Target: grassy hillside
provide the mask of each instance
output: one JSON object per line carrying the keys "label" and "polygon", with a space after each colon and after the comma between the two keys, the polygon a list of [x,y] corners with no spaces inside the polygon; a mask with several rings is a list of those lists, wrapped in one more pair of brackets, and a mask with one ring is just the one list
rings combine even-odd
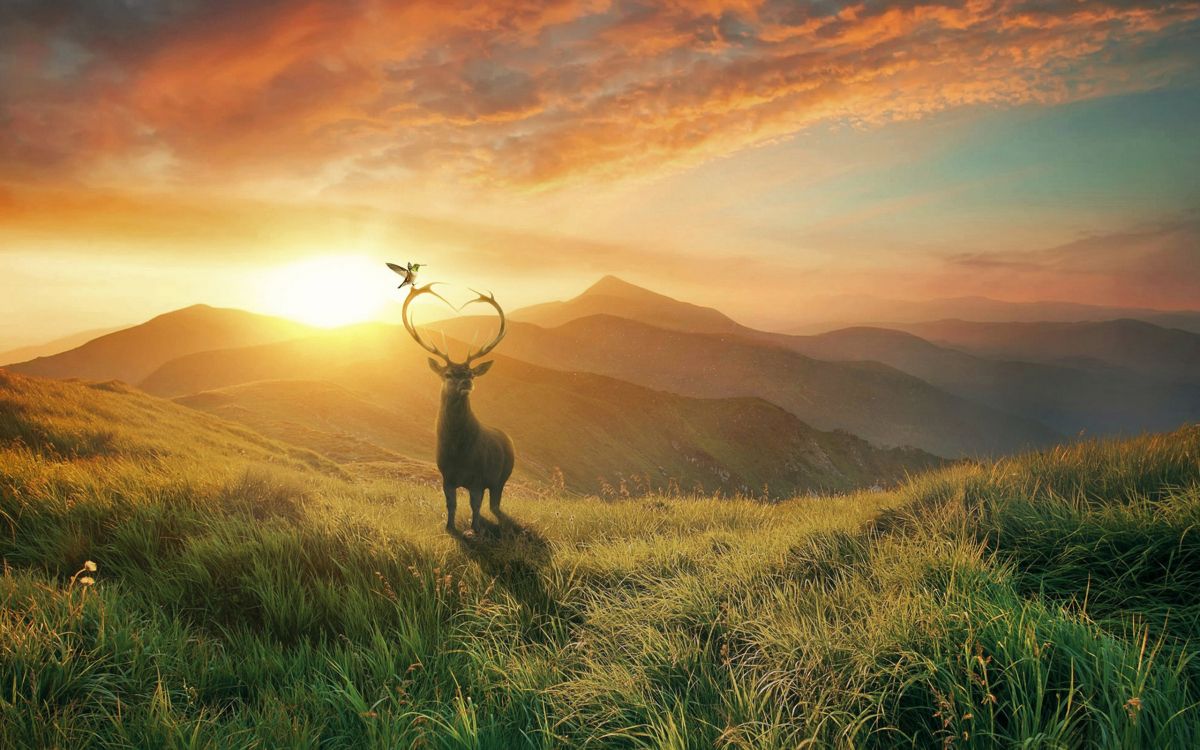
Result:
{"label": "grassy hillside", "polygon": [[215,308],[205,305],[196,305],[158,316],[144,323],[100,336],[70,350],[5,366],[10,370],[29,375],[60,378],[82,378],[92,380],[119,380],[136,384],[166,362],[184,355],[205,350],[251,345],[283,340],[311,333],[310,327],[288,320],[233,309]]}
{"label": "grassy hillside", "polygon": [[612,502],[516,492],[506,500],[507,516],[479,540],[441,533],[441,501],[433,489],[387,481],[347,481],[328,463],[197,412],[114,387],[44,382],[0,374],[0,634],[0,747],[629,748],[855,746],[1194,748],[1199,741],[1200,572],[1200,429],[1120,443],[1088,443],[991,465],[963,466],[919,478],[893,492],[775,503],[667,496]]}
{"label": "grassy hillside", "polygon": [[[592,374],[564,372],[500,357],[497,366],[479,383],[471,402],[482,420],[507,430],[519,448],[518,477],[525,480],[560,481],[572,491],[634,493],[676,486],[708,492],[789,494],[804,490],[843,490],[896,481],[907,473],[937,463],[931,455],[910,449],[877,449],[850,434],[816,430],[785,410],[755,398],[701,399],[679,396]],[[360,460],[379,450],[422,460],[432,460],[440,381],[426,367],[425,354],[391,326],[368,326],[351,336],[332,334],[262,346],[201,353],[170,362],[141,384],[162,395],[187,394],[180,402],[245,423],[265,433],[343,460]]]}

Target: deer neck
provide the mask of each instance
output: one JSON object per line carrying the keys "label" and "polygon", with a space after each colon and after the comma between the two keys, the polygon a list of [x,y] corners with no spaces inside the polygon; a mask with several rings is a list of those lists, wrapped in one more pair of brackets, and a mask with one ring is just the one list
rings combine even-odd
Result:
{"label": "deer neck", "polygon": [[469,395],[443,396],[437,426],[439,444],[443,447],[450,447],[473,441],[480,431],[480,423],[472,412]]}

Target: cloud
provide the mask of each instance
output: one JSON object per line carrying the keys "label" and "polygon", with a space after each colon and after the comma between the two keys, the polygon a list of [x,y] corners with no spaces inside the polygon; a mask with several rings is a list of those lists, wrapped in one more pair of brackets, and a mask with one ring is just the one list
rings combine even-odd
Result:
{"label": "cloud", "polygon": [[1112,304],[1158,308],[1200,308],[1200,220],[1187,219],[1113,233],[1088,236],[1056,247],[1025,252],[984,254],[962,253],[949,257],[936,283],[981,293],[1000,289],[1013,299],[1105,300]]}
{"label": "cloud", "polygon": [[63,190],[7,192],[0,187],[0,260],[7,255],[28,254],[27,238],[54,237],[56,245],[77,253],[79,248],[116,246],[122,256],[166,266],[202,255],[208,260],[228,264],[291,261],[298,254],[347,252],[365,232],[371,236],[369,251],[376,255],[381,247],[435,254],[443,271],[457,267],[494,277],[521,276],[537,279],[565,274],[599,275],[637,270],[648,275],[701,281],[711,277],[711,272],[695,267],[687,255],[639,245],[580,238],[544,231],[531,231],[461,219],[437,218],[376,209],[368,206],[201,199],[172,195],[90,191],[85,193]]}
{"label": "cloud", "polygon": [[858,3],[727,0],[643,3],[625,1],[382,2],[378,0],[281,2],[43,3],[27,0],[6,4],[0,14],[0,119],[7,135],[0,147],[0,179],[19,182],[74,181],[231,186],[284,180],[326,191],[361,183],[402,185],[432,179],[495,188],[537,188],[677,170],[830,122],[870,126],[962,106],[1055,102],[1158,85],[1193,64],[1199,5],[1191,0],[1083,0],[1076,2],[1001,0],[870,0]]}

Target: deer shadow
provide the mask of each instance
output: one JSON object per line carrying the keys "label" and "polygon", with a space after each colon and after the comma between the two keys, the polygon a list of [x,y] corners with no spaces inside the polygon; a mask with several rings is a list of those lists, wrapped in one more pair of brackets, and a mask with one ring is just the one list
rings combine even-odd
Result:
{"label": "deer shadow", "polygon": [[573,622],[576,618],[546,587],[544,572],[549,570],[552,559],[552,551],[549,542],[533,528],[521,523],[502,511],[495,511],[498,521],[481,518],[481,533],[469,536],[455,530],[452,535],[465,555],[477,564],[485,575],[493,579],[496,585],[511,595],[522,607],[521,623],[522,636],[527,639],[542,641],[548,640],[562,629],[563,621]]}

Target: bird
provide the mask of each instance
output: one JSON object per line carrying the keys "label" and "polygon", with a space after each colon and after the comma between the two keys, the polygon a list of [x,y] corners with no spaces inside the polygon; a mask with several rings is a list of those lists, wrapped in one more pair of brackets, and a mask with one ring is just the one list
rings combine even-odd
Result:
{"label": "bird", "polygon": [[408,262],[405,267],[389,262],[385,264],[394,272],[404,277],[404,281],[396,288],[401,289],[408,285],[415,286],[415,281],[416,275],[423,264]]}

